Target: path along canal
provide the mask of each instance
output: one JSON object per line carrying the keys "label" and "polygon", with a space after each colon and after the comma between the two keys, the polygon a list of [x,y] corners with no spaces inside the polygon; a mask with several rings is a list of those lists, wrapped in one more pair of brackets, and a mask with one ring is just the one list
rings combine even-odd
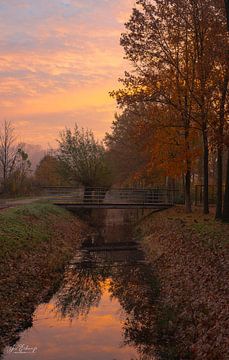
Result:
{"label": "path along canal", "polygon": [[132,231],[136,216],[135,211],[121,210],[109,210],[99,213],[99,209],[92,216],[93,221],[99,224],[99,235],[84,243],[82,247],[75,255],[66,269],[63,281],[59,289],[53,296],[49,303],[39,305],[34,314],[32,327],[21,333],[20,340],[12,347],[7,347],[2,359],[6,360],[24,360],[31,359],[38,360],[42,359],[49,360],[142,360],[155,359],[154,350],[153,304],[158,291],[153,273],[142,252],[138,243],[134,241]]}

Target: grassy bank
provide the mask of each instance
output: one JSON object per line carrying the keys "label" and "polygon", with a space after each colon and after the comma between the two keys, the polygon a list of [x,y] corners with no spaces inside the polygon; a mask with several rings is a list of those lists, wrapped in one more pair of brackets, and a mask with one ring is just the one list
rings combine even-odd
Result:
{"label": "grassy bank", "polygon": [[157,327],[160,352],[162,359],[175,360],[175,359],[224,360],[229,358],[228,336],[229,320],[228,304],[229,300],[228,286],[229,272],[229,225],[215,222],[213,215],[203,216],[197,208],[192,215],[184,214],[183,209],[178,207],[147,217],[140,225],[139,229],[143,241],[143,245],[153,266],[160,284],[160,296],[157,306]]}
{"label": "grassy bank", "polygon": [[75,217],[67,211],[46,203],[38,203],[30,205],[23,206],[0,212],[0,271],[1,275],[0,284],[0,349],[12,342],[17,338],[19,331],[26,327],[30,326],[32,319],[32,314],[37,304],[49,297],[58,285],[61,280],[64,266],[71,257],[74,251],[80,244],[82,240],[90,230],[83,222]]}

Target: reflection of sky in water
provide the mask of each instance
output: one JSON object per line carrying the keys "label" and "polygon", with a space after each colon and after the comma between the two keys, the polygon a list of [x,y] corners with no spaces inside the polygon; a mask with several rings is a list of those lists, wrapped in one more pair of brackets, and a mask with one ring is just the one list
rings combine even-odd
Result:
{"label": "reflection of sky in water", "polygon": [[125,247],[132,238],[130,224],[136,214],[118,210],[106,212],[106,217],[94,215],[94,221],[100,224],[100,229],[104,229],[104,240],[107,248],[112,245],[109,251],[104,250],[104,243],[98,244],[99,251],[87,250],[77,251],[66,271],[60,288],[49,304],[40,305],[35,313],[33,327],[24,332],[16,346],[22,344],[39,348],[36,354],[7,354],[3,360],[21,360],[105,360],[154,360],[154,339],[155,335],[153,326],[154,316],[153,307],[156,291],[153,273],[145,261],[144,254],[134,246],[123,251],[114,245]]}
{"label": "reflection of sky in water", "polygon": [[18,355],[14,354],[10,354],[4,357],[5,360],[13,359],[56,360],[124,360],[136,359],[136,351],[132,348],[128,346],[122,346],[122,325],[120,312],[121,308],[117,299],[110,299],[110,295],[106,286],[98,307],[92,307],[87,318],[81,316],[77,319],[70,320],[66,318],[61,318],[55,310],[54,302],[51,302],[47,305],[40,305],[35,313],[34,324],[33,328],[24,332],[21,337],[20,341],[16,345],[25,344],[33,347],[37,346],[38,350],[36,354],[23,354]]}

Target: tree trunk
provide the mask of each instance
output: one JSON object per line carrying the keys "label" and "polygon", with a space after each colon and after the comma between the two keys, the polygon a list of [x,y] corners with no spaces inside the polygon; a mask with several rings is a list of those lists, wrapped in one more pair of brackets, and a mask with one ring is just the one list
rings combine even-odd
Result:
{"label": "tree trunk", "polygon": [[[225,191],[224,198],[223,211],[222,220],[229,223],[229,147],[228,149],[228,156],[227,163],[226,176]],[[227,20],[227,27],[229,33],[229,0],[225,0],[225,5]]]}
{"label": "tree trunk", "polygon": [[228,149],[228,156],[227,163],[226,176],[225,191],[224,200],[223,211],[222,220],[229,223],[229,147]]}
{"label": "tree trunk", "polygon": [[224,134],[225,112],[225,106],[227,95],[227,91],[229,79],[228,76],[228,72],[224,75],[224,79],[221,91],[220,109],[219,116],[219,124],[218,143],[218,147],[217,152],[218,150],[217,161],[217,192],[216,213],[215,218],[217,219],[221,219],[222,217],[222,199],[223,193],[222,189],[223,185],[223,146]]}
{"label": "tree trunk", "polygon": [[226,13],[227,21],[227,26],[229,32],[229,0],[224,0],[225,4]]}
{"label": "tree trunk", "polygon": [[223,157],[222,144],[220,144],[218,145],[217,164],[217,189],[216,210],[215,218],[217,219],[221,219],[222,217],[222,200],[223,192],[222,194],[223,178],[223,170],[222,172]]}
{"label": "tree trunk", "polygon": [[188,169],[185,175],[185,207],[186,213],[190,213],[192,212],[191,201],[191,171]]}
{"label": "tree trunk", "polygon": [[186,213],[190,213],[192,212],[191,195],[191,170],[192,166],[190,158],[190,149],[189,136],[190,124],[190,120],[188,114],[187,96],[186,98],[185,96],[185,141],[186,161],[186,165],[187,167],[185,177],[185,209]]}
{"label": "tree trunk", "polygon": [[203,137],[204,155],[204,165],[203,163],[204,169],[204,185],[203,204],[203,213],[205,214],[209,214],[209,179],[208,168],[209,156],[208,141],[208,137],[206,128],[204,128],[203,131]]}

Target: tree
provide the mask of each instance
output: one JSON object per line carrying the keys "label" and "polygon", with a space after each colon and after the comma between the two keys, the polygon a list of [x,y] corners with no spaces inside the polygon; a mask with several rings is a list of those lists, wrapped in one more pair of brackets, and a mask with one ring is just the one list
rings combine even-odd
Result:
{"label": "tree", "polygon": [[29,159],[28,154],[24,151],[22,147],[20,147],[17,151],[17,157],[16,164],[14,169],[10,175],[7,181],[7,187],[10,194],[25,194],[31,191],[31,184],[32,186],[31,180],[29,176],[31,172],[31,163]]}
{"label": "tree", "polygon": [[47,153],[41,160],[36,169],[35,174],[35,179],[38,184],[42,186],[58,186],[62,185],[67,182],[65,179],[65,172],[63,171],[63,167],[60,161],[54,155],[48,154]]}
{"label": "tree", "polygon": [[227,21],[227,25],[228,31],[229,33],[229,0],[224,0],[225,4],[226,15]]}
{"label": "tree", "polygon": [[[113,165],[116,178],[120,183],[135,183],[153,186],[165,184],[168,177],[174,181],[181,178],[186,168],[186,155],[185,150],[186,146],[183,135],[180,134],[180,128],[171,127],[169,124],[169,118],[174,123],[176,119],[175,113],[166,111],[166,109],[156,104],[148,104],[144,106],[130,105],[125,109],[121,115],[116,115],[116,119],[113,123],[111,134],[107,134],[105,139],[111,161]],[[195,134],[190,134],[189,139],[192,149],[189,153],[190,158],[195,159],[198,155],[198,142],[195,146]]]}
{"label": "tree", "polygon": [[[186,158],[185,177],[186,210],[191,212],[191,196],[190,192],[193,161],[191,154],[193,153],[193,131],[198,130],[202,136],[203,154],[204,186],[204,213],[208,213],[208,188],[209,134],[210,123],[213,113],[213,98],[215,83],[216,70],[220,60],[219,56],[221,45],[225,40],[225,31],[223,30],[222,9],[216,0],[205,0],[200,2],[192,0],[185,1],[177,0],[157,0],[153,1],[145,0],[138,0],[135,8],[129,21],[126,25],[127,32],[122,35],[121,42],[126,54],[126,58],[130,60],[133,66],[133,73],[125,72],[125,77],[122,81],[124,88],[112,93],[116,98],[120,106],[124,107],[134,103],[149,103],[160,104],[161,108],[167,113],[173,114],[173,122],[170,116],[161,126],[172,129],[179,129],[178,136],[183,138],[185,147],[184,152]],[[216,42],[220,39],[220,45]]]}
{"label": "tree", "polygon": [[[223,212],[222,218],[224,222],[229,222],[229,143],[228,146],[228,156],[226,174],[225,193],[224,197]],[[227,0],[225,0],[225,5],[227,21],[227,28],[229,34],[229,1]],[[229,47],[227,50],[227,54],[229,57]]]}
{"label": "tree", "polygon": [[60,134],[60,138],[58,141],[59,146],[58,153],[58,157],[66,166],[69,171],[72,180],[87,187],[102,186],[109,186],[111,182],[110,174],[106,158],[106,152],[104,146],[94,138],[92,131],[86,130],[79,130],[76,124],[74,130],[68,129],[68,128]]}
{"label": "tree", "polygon": [[225,115],[226,111],[226,103],[228,95],[229,71],[227,63],[227,68],[221,83],[219,87],[219,100],[218,98],[219,103],[218,110],[219,108],[218,120],[219,120],[216,126],[218,129],[218,134],[216,131],[217,143],[217,181],[216,185],[217,189],[216,210],[215,216],[217,220],[222,218],[222,211],[223,189],[223,157],[225,141],[224,139],[225,135],[225,129],[227,124]]}
{"label": "tree", "polygon": [[14,133],[14,129],[11,122],[9,121],[4,121],[0,130],[0,172],[2,188],[2,189],[4,193],[7,189],[7,183],[11,174],[12,174],[15,169],[18,155],[18,150],[16,144],[15,146],[16,139]]}
{"label": "tree", "polygon": [[22,144],[16,144],[16,138],[14,134],[14,129],[12,123],[9,121],[4,121],[0,130],[0,174],[2,189],[3,192],[11,191],[12,192],[18,192],[30,170],[31,164],[28,158],[27,154],[24,150]]}
{"label": "tree", "polygon": [[130,20],[126,25],[127,33],[123,34],[121,39],[121,43],[124,47],[127,58],[132,61],[135,69],[135,75],[126,73],[123,82],[125,87],[124,91],[114,93],[117,99],[120,104],[136,101],[158,103],[165,112],[169,113],[173,112],[173,120],[169,117],[163,125],[167,128],[179,130],[179,135],[183,137],[185,146],[184,153],[186,157],[185,174],[185,192],[186,208],[187,212],[191,212],[191,174],[192,160],[190,155],[191,149],[191,143],[190,139],[192,114],[193,110],[192,105],[192,94],[195,78],[195,71],[193,71],[195,64],[195,56],[192,43],[188,37],[188,22],[181,16],[184,12],[184,7],[181,2],[170,1],[169,7],[167,3],[160,1],[153,3],[143,0],[137,2],[141,7],[134,9]]}
{"label": "tree", "polygon": [[225,31],[225,22],[222,2],[213,0],[206,0],[202,2],[192,1],[192,5],[194,17],[194,30],[197,55],[197,78],[198,82],[195,88],[195,97],[194,99],[199,110],[199,115],[196,121],[199,125],[202,133],[203,144],[204,174],[204,213],[208,213],[209,209],[208,200],[209,146],[213,147],[214,141],[210,145],[210,135],[217,140],[217,208],[216,215],[221,217],[222,197],[222,171],[223,137],[225,122],[225,101],[227,93],[228,75],[228,62],[226,53],[227,41],[227,35]]}
{"label": "tree", "polygon": [[[112,125],[112,134],[106,134],[105,141],[108,151],[108,157],[110,161],[114,178],[116,183],[128,185],[131,184],[143,182],[146,184],[149,180],[152,185],[153,175],[149,170],[149,165],[151,161],[151,154],[146,149],[147,144],[151,143],[152,137],[152,132],[148,131],[150,127],[146,124],[148,119],[146,117],[143,109],[139,110],[132,108],[127,108],[122,114],[118,115],[116,113],[116,118]],[[156,173],[156,169],[154,169],[154,176]]]}

